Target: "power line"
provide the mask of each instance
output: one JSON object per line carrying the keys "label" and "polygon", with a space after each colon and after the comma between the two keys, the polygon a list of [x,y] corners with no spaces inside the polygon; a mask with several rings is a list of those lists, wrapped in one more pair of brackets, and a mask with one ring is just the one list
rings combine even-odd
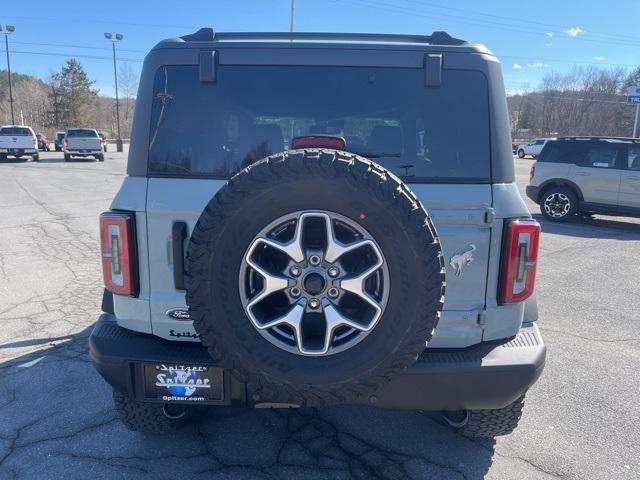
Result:
{"label": "power line", "polygon": [[[12,54],[38,55],[47,56],[53,56],[79,58],[94,59],[101,60],[105,60],[112,61],[111,57],[104,56],[90,55],[82,55],[71,53],[38,52],[31,51],[17,50],[11,49],[10,53]],[[120,60],[132,62],[143,62],[143,59],[131,58],[120,58]],[[6,49],[0,49],[0,52],[6,52]]]}
{"label": "power line", "polygon": [[[500,19],[509,21],[510,22],[523,22],[522,18],[505,16],[492,14],[456,7],[449,6],[423,0],[405,0],[403,2],[415,4],[422,6],[427,4],[434,8],[459,12],[468,13],[485,17]],[[628,35],[605,33],[589,30],[588,33],[599,36],[615,38],[640,42],[640,37]],[[551,29],[556,29],[558,33],[565,33],[563,30],[567,28],[567,26],[541,22],[527,18],[524,21],[527,24],[532,24],[550,28]]]}
{"label": "power line", "polygon": [[[39,46],[56,47],[71,48],[90,49],[97,50],[106,50],[111,51],[111,49],[107,47],[85,46],[81,45],[67,44],[45,43],[35,42],[11,41],[12,44],[28,45]],[[126,49],[119,49],[119,51],[124,51],[134,53],[148,53],[144,50]]]}
{"label": "power line", "polygon": [[3,17],[18,20],[23,20],[45,22],[49,23],[53,22],[60,23],[73,23],[107,25],[115,25],[132,26],[150,28],[169,28],[192,29],[200,28],[199,26],[187,25],[155,24],[149,23],[131,22],[113,21],[105,20],[103,21],[99,20],[64,18],[41,18],[34,16],[24,17],[26,16],[5,16]]}
{"label": "power line", "polygon": [[[430,13],[422,9],[400,6],[382,1],[368,0],[331,0],[335,2],[349,3],[353,5],[377,9],[389,12],[402,14],[410,16],[417,16],[430,19],[441,19],[451,23],[464,24],[484,28],[499,27],[504,30],[539,36],[546,36],[546,32],[524,26],[515,26],[511,23],[507,23],[495,21],[489,21],[457,15],[449,15],[441,13]],[[580,37],[575,37],[575,40],[597,42],[600,44],[606,44],[632,46],[640,46],[640,41],[625,40],[612,38],[610,39],[599,39]],[[565,35],[562,31],[554,33],[559,33]]]}

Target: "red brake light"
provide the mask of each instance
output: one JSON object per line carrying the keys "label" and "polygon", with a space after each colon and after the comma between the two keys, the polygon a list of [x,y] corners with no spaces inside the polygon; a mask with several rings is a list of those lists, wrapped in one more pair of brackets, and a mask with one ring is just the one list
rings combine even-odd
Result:
{"label": "red brake light", "polygon": [[122,212],[106,212],[100,215],[100,229],[103,276],[106,288],[113,293],[118,294],[135,296],[138,292],[137,272],[135,266],[134,233],[134,219],[133,214]]}
{"label": "red brake light", "polygon": [[501,275],[501,283],[499,299],[500,304],[522,302],[532,295],[534,288],[537,265],[540,231],[540,226],[537,222],[532,220],[517,219],[506,222],[502,256]]}
{"label": "red brake light", "polygon": [[35,138],[33,138],[33,144],[34,146],[37,145],[37,139]]}
{"label": "red brake light", "polygon": [[65,146],[68,146],[68,140],[65,138],[63,141],[63,142]]}
{"label": "red brake light", "polygon": [[316,136],[303,136],[292,138],[292,149],[311,148],[329,148],[339,150],[344,150],[346,147],[346,142],[344,138],[335,136],[325,136],[320,135]]}

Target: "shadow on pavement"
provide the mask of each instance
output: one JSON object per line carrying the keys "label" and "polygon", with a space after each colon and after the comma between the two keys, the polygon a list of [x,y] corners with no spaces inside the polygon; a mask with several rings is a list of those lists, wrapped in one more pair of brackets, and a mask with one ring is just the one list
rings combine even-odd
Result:
{"label": "shadow on pavement", "polygon": [[87,351],[87,340],[91,327],[65,338],[15,342],[0,347],[17,348],[49,341],[67,339],[64,343],[0,363],[0,410],[3,420],[0,424],[0,478],[86,478],[89,471],[92,479],[135,478],[147,475],[151,478],[189,478],[194,475],[204,475],[208,478],[269,479],[289,478],[322,479],[460,479],[483,479],[493,463],[495,441],[472,441],[458,435],[440,423],[435,415],[413,412],[390,411],[348,406],[283,410],[263,410],[225,407],[201,408],[194,412],[192,421],[173,435],[161,436],[131,432],[125,429],[114,413],[110,388],[91,366]]}
{"label": "shadow on pavement", "polygon": [[531,215],[541,224],[542,232],[547,233],[584,238],[603,238],[619,240],[640,240],[640,225],[632,221],[615,220],[612,218],[624,218],[622,217],[603,217],[587,218],[577,217],[573,220],[565,223],[557,223],[546,220],[540,213]]}

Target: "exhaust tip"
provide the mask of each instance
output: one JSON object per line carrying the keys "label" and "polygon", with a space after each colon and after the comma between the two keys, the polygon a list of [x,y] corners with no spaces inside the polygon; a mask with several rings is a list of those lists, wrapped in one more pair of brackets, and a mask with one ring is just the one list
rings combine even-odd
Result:
{"label": "exhaust tip", "polygon": [[163,404],[163,413],[166,417],[170,419],[175,420],[179,419],[185,416],[189,409],[189,405],[173,404]]}

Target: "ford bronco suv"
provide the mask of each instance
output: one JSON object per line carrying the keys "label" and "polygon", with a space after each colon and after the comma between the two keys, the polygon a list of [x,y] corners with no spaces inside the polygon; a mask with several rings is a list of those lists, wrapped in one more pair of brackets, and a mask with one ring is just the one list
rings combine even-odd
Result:
{"label": "ford bronco suv", "polygon": [[429,36],[407,35],[292,33],[220,33],[204,28],[193,34],[160,42],[146,57],[141,78],[125,179],[110,208],[100,219],[102,263],[106,288],[100,317],[89,339],[91,358],[98,371],[113,388],[116,411],[131,430],[163,432],[177,426],[195,405],[283,408],[356,403],[384,408],[441,411],[446,422],[468,436],[508,435],[519,422],[525,394],[543,370],[546,349],[535,322],[538,316],[533,294],[540,228],[531,218],[515,183],[508,117],[500,64],[487,49],[438,32]]}

